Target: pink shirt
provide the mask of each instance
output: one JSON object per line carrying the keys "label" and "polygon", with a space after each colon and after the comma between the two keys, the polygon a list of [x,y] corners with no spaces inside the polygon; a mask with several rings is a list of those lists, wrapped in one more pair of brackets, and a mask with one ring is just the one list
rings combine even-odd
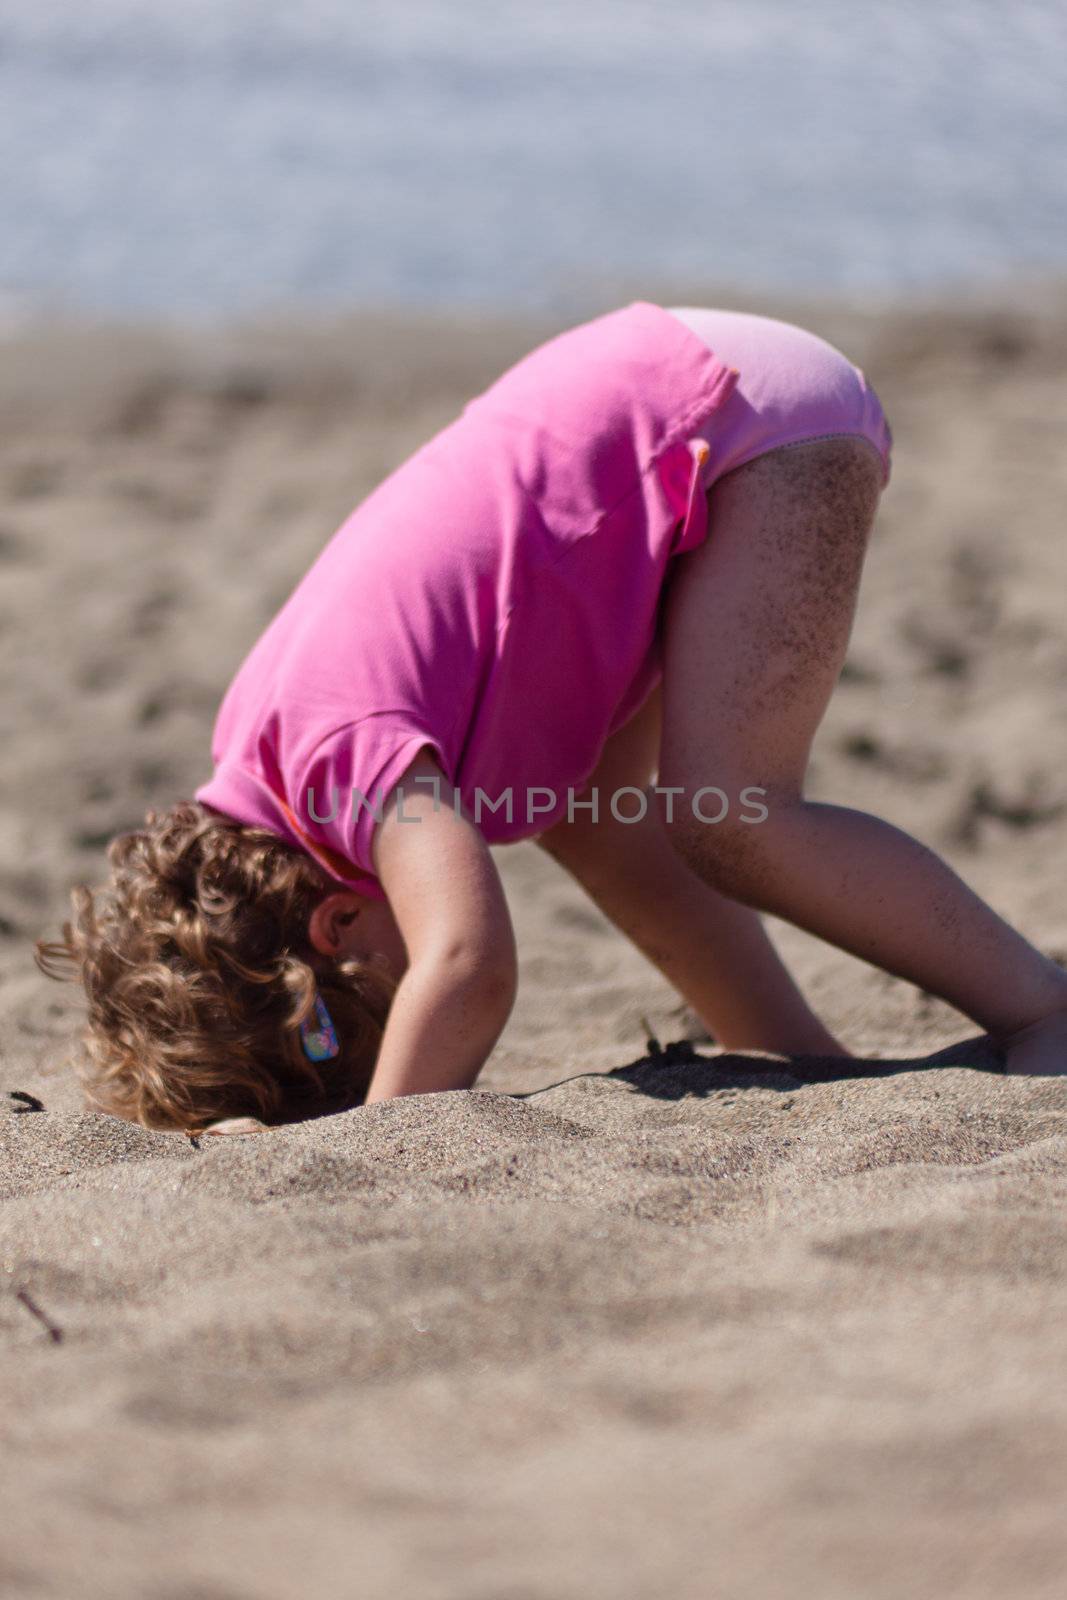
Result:
{"label": "pink shirt", "polygon": [[243,822],[264,827],[314,854],[338,881],[380,897],[370,851],[376,808],[423,746],[428,745],[489,843],[537,835],[567,813],[569,791],[579,792],[596,766],[606,738],[634,713],[660,678],[657,613],[668,560],[705,538],[707,510],[700,469],[709,447],[697,434],[732,391],[739,377],[681,322],[654,304],[637,302],[552,338],[514,366],[371,493],[340,527],[241,665],[219,710],[212,743],[215,776],[195,791],[196,799]]}

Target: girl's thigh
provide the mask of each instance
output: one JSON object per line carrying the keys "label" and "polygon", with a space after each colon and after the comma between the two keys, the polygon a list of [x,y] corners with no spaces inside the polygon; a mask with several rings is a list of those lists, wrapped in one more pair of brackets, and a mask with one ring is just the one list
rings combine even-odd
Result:
{"label": "girl's thigh", "polygon": [[[659,785],[691,792],[707,784],[726,790],[735,808],[740,788],[754,785],[783,800],[800,795],[812,740],[842,666],[851,629],[868,538],[882,486],[880,465],[864,439],[835,438],[764,453],[719,480],[709,493],[710,535],[698,549],[677,559],[663,602],[662,740]],[[691,816],[691,808],[683,801],[678,818]]]}

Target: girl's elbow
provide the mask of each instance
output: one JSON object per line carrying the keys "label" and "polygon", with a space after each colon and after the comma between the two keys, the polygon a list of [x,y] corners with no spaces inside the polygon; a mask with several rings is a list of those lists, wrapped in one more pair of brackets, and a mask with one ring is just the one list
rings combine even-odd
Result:
{"label": "girl's elbow", "polygon": [[439,967],[450,988],[464,992],[480,1009],[510,1011],[516,997],[518,985],[518,969],[517,956],[513,945],[505,944],[501,947],[458,946],[442,953]]}

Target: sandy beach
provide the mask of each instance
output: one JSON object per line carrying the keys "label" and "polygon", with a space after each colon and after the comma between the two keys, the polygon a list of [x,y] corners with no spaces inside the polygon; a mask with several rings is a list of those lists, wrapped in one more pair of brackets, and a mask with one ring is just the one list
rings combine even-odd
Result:
{"label": "sandy beach", "polygon": [[[249,1138],[186,1140],[85,1113],[72,1072],[80,996],[36,972],[30,942],[57,931],[72,882],[99,880],[106,841],[208,776],[211,721],[234,667],[352,505],[554,324],[365,315],[318,324],[251,323],[216,334],[161,327],[54,326],[4,335],[0,363],[0,651],[4,753],[0,802],[0,1587],[5,1596],[122,1600],[799,1600],[1058,1600],[1065,1590],[1067,1456],[1067,1080],[1008,1080],[974,1026],[938,1001],[780,923],[770,926],[814,1005],[863,1063],[726,1055],[562,872],[529,844],[498,851],[519,938],[522,992],[506,1033],[473,1094],[413,1097]],[[803,322],[861,365],[884,402],[896,441],[846,668],[813,752],[810,793],[877,812],[929,842],[1039,946],[1067,962],[1067,289],[995,304],[890,311],[702,297]]]}

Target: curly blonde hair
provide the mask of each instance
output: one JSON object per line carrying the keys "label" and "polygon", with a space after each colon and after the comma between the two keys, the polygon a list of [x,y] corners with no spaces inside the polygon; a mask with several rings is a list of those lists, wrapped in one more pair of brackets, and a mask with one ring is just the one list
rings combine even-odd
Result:
{"label": "curly blonde hair", "polygon": [[[248,1116],[273,1124],[358,1104],[366,1093],[395,985],[386,968],[370,960],[331,960],[318,954],[308,940],[310,911],[336,884],[312,858],[264,829],[248,826],[185,799],[163,813],[148,811],[144,829],[118,835],[107,848],[112,880],[97,893],[82,884],[72,889],[73,920],[63,924],[61,940],[35,942],[35,963],[50,977],[83,983],[89,1004],[83,1056],[74,1063],[91,1106],[153,1129],[198,1133],[215,1121]],[[335,1022],[341,1054],[317,1066],[305,1056],[298,1029],[312,1014],[318,991]]]}

